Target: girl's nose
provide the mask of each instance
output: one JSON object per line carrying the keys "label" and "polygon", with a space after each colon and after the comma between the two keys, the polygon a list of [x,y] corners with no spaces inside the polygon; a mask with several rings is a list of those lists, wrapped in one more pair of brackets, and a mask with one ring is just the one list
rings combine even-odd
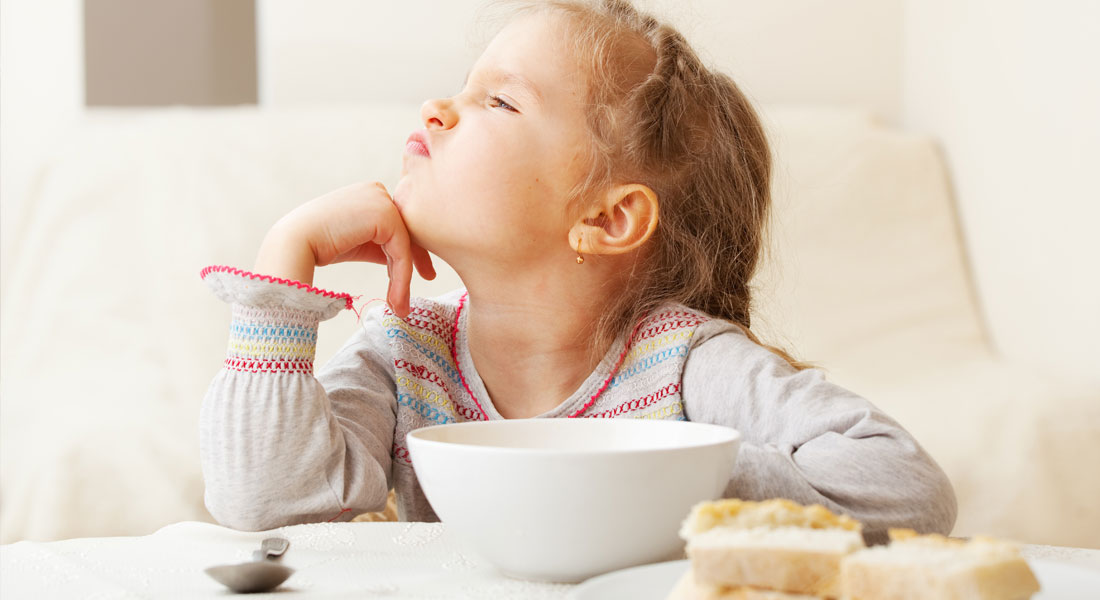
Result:
{"label": "girl's nose", "polygon": [[453,109],[451,101],[447,99],[433,99],[425,102],[421,108],[421,117],[427,129],[450,129],[458,122],[457,114]]}

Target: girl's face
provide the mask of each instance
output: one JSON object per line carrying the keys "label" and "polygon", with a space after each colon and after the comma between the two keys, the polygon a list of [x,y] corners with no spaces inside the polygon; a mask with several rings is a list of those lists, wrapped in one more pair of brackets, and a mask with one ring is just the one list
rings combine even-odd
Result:
{"label": "girl's face", "polygon": [[580,153],[586,141],[583,106],[584,83],[570,52],[562,42],[566,35],[558,18],[537,16],[514,21],[497,35],[471,69],[464,89],[457,96],[427,101],[420,111],[430,157],[406,148],[401,177],[393,193],[414,241],[457,268],[468,259],[530,265],[539,260],[568,260],[572,253],[567,234],[572,223],[564,213],[567,193],[585,172]]}

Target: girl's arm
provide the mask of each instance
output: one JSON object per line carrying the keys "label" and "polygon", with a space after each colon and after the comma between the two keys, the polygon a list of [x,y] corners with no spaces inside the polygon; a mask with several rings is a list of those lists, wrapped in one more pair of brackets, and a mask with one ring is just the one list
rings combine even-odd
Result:
{"label": "girl's arm", "polygon": [[714,321],[707,325],[721,331],[697,331],[699,341],[689,353],[683,376],[683,400],[688,420],[726,425],[742,432],[742,445],[725,496],[753,500],[782,497],[806,504],[818,503],[862,521],[868,543],[886,542],[888,527],[909,527],[921,532],[951,533],[958,509],[953,489],[944,472],[907,431],[864,398],[825,380],[820,369],[796,371],[784,359],[753,342],[729,323]]}
{"label": "girl's arm", "polygon": [[375,318],[364,318],[363,326],[314,378],[312,370],[318,323],[347,307],[349,298],[232,269],[206,270],[203,277],[219,297],[232,304],[233,318],[226,364],[210,384],[200,412],[200,455],[205,485],[205,506],[220,524],[243,530],[264,530],[297,523],[350,519],[359,513],[383,510],[391,483],[391,447],[396,414],[395,389],[385,336]]}
{"label": "girl's arm", "polygon": [[351,297],[311,288],[315,267],[345,261],[387,263],[390,279],[387,299],[399,317],[409,313],[409,286],[414,265],[427,279],[435,276],[428,253],[413,243],[397,207],[380,183],[357,183],[329,192],[294,209],[271,228],[260,247],[254,274],[226,268],[204,269],[203,277],[219,297],[234,306],[228,358],[209,388],[200,414],[200,450],[208,510],[221,523],[238,529],[261,530],[295,523],[349,519],[362,512],[383,510],[392,480],[391,450],[396,419],[396,398],[388,342],[377,319],[372,317],[315,378],[312,371],[318,323],[351,306]]}

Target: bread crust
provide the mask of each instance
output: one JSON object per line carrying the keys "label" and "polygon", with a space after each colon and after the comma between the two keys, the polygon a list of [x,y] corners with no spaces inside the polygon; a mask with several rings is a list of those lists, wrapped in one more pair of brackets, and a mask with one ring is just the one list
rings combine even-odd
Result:
{"label": "bread crust", "polygon": [[787,499],[779,498],[762,501],[747,501],[734,498],[702,502],[694,506],[682,525],[680,535],[685,540],[716,527],[730,527],[745,529],[763,526],[777,527],[794,526],[810,529],[841,529],[861,532],[862,524],[846,515],[838,515],[818,504],[804,506]]}
{"label": "bread crust", "polygon": [[820,600],[819,597],[768,590],[757,589],[745,586],[732,587],[701,584],[695,580],[693,570],[689,568],[678,581],[666,600]]}
{"label": "bread crust", "polygon": [[971,568],[961,568],[946,572],[917,563],[901,563],[895,564],[864,561],[857,552],[841,563],[841,578],[846,600],[1023,600],[1029,598],[1041,588],[1025,559],[1015,558],[976,565]]}
{"label": "bread crust", "polygon": [[837,599],[840,595],[840,573],[841,561],[848,553],[790,548],[733,547],[693,548],[689,546],[688,553],[696,581],[704,585],[719,586],[747,586],[790,593]]}

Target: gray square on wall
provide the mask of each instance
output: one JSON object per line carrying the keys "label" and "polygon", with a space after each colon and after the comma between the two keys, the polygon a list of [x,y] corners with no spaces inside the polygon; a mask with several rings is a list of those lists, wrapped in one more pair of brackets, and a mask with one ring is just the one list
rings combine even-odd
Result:
{"label": "gray square on wall", "polygon": [[258,103],[255,0],[84,0],[84,31],[85,105],[90,106],[233,105]]}

